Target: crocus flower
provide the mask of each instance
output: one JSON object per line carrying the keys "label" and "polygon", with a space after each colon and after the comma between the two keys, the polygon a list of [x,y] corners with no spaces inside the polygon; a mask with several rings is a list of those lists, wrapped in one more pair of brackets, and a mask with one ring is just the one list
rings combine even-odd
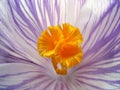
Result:
{"label": "crocus flower", "polygon": [[[0,90],[120,90],[120,4],[119,0],[0,0]],[[67,40],[63,36],[69,37],[69,32],[65,31],[65,34],[58,31],[57,32],[56,27],[54,31],[58,34],[54,34],[55,38],[53,37],[53,41],[56,40],[53,45],[50,38],[50,44],[40,43],[38,41],[42,42],[45,40],[47,42],[45,38],[42,39],[43,41],[41,41],[41,35],[46,30],[51,27],[53,28],[60,25],[62,29],[63,27],[61,26],[66,24],[73,27],[77,27],[77,30],[80,30],[80,34],[78,36],[81,34],[82,36],[80,40],[76,41],[75,35],[68,39],[76,44],[66,43],[64,40]],[[67,64],[63,62],[64,57],[56,57],[61,51],[60,47],[64,44],[67,49],[61,54],[69,55],[67,54],[75,50],[80,50],[81,56],[74,58],[81,62],[76,64],[73,58],[69,60],[73,60]],[[67,72],[67,73],[62,72],[57,73],[54,68],[58,66],[53,62],[55,58],[59,59],[57,63],[63,66]],[[50,51],[41,51],[45,47],[49,47],[51,44],[52,49],[46,49]],[[79,48],[77,44],[82,44]],[[63,37],[63,41],[61,41],[61,37],[62,39]],[[70,46],[70,49],[67,47]],[[67,57],[66,61],[67,63]]]}

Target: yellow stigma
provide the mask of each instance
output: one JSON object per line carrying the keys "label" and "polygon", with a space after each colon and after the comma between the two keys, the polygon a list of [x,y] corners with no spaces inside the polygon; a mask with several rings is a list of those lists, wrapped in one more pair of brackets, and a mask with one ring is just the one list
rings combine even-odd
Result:
{"label": "yellow stigma", "polygon": [[61,26],[60,25],[56,26],[52,26],[48,27],[48,29],[47,30],[43,30],[43,31],[39,37],[38,40],[37,45],[39,54],[44,57],[48,57],[52,59],[52,62],[55,70],[57,74],[59,74],[63,75],[67,74],[67,69],[68,69],[76,65],[82,60],[83,54],[81,46],[80,46],[83,40],[82,35],[80,32],[80,30],[78,28],[66,23]]}

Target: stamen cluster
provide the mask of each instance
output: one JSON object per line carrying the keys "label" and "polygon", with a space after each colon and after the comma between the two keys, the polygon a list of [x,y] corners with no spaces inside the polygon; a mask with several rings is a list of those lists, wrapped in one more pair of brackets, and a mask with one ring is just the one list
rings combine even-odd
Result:
{"label": "stamen cluster", "polygon": [[[81,61],[83,54],[81,46],[80,46],[83,40],[82,35],[80,32],[80,30],[78,28],[66,23],[61,26],[60,25],[56,26],[52,26],[48,27],[48,30],[43,30],[43,31],[39,37],[38,40],[37,44],[38,50],[41,56],[46,57],[48,57],[52,59],[52,62],[54,67],[57,74],[63,74],[61,75],[67,74],[67,69],[72,67],[76,65]],[[59,64],[60,66],[57,65]]]}

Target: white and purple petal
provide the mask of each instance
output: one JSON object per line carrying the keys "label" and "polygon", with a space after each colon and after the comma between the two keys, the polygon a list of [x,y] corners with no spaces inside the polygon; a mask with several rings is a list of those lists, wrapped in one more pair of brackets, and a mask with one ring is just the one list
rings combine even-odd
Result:
{"label": "white and purple petal", "polygon": [[50,77],[46,74],[47,70],[44,68],[43,67],[32,64],[30,66],[30,64],[14,63],[3,63],[5,64],[1,64],[0,67],[0,90],[30,90],[34,89],[34,90],[38,87],[35,86],[39,84],[39,87],[40,85],[42,90],[42,84],[44,85],[48,84],[43,82],[47,81],[47,82],[51,81]]}
{"label": "white and purple petal", "polygon": [[[90,30],[89,36],[88,38],[83,45],[83,49],[85,53],[83,61],[77,67],[72,70],[74,72],[76,72],[76,80],[79,85],[84,88],[85,87],[91,90],[115,90],[119,90],[120,86],[120,47],[120,14],[119,16],[120,10],[120,3],[117,0],[110,4],[110,5],[104,13],[100,16],[99,20],[95,23],[89,22],[88,24],[92,25],[92,27]],[[84,86],[80,84],[84,84],[86,86]],[[86,33],[88,29],[89,30],[88,28],[86,31]]]}
{"label": "white and purple petal", "polygon": [[[5,1],[3,0],[0,2],[6,5],[5,13],[2,5],[1,3],[1,9],[0,7],[1,12],[0,16],[1,20],[0,27],[0,40],[1,42],[0,47],[2,50],[2,52],[5,52],[9,55],[7,56],[11,55],[11,57],[19,58],[26,61],[33,62],[39,64],[47,63],[42,57],[40,58],[36,48],[36,42],[38,37],[40,33],[43,29],[47,28],[47,26],[56,24],[61,23],[64,15],[60,15],[62,12],[62,14],[65,12],[62,10],[63,11],[59,10],[64,7],[63,1],[59,1],[53,0],[51,3],[50,0],[37,0],[33,1],[25,0],[7,0]],[[15,60],[18,62],[19,62],[19,60]]]}
{"label": "white and purple petal", "polygon": [[[120,14],[119,16],[120,10],[120,4],[119,0],[105,0],[107,1],[101,0],[58,0],[6,0],[1,0],[0,9],[0,64],[0,90],[59,90],[119,90],[120,86]],[[36,49],[36,44],[37,38],[43,29],[45,29],[50,25],[54,25],[64,23],[62,22],[67,22],[80,27],[82,34],[83,32],[84,40],[83,49],[84,53],[84,57],[81,63],[77,66],[71,69],[67,75],[65,76],[56,75],[51,64],[50,60],[40,57]],[[4,4],[6,8],[3,7]]]}

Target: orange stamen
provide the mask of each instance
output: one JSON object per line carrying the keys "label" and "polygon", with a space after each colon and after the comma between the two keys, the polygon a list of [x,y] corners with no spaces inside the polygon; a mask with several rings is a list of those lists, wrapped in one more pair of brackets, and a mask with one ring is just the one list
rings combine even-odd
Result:
{"label": "orange stamen", "polygon": [[80,46],[80,45],[82,42],[83,41],[82,34],[81,34],[79,29],[69,24],[66,24],[66,23],[61,26],[57,25],[59,26],[54,26],[48,27],[48,30],[45,30],[43,31],[38,39],[37,45],[38,49],[39,52],[41,56],[48,57],[52,59],[52,62],[55,70],[57,74],[59,74],[63,75],[67,74],[67,69],[68,69],[76,65],[80,62],[81,62],[81,61],[83,54],[82,50]]}

